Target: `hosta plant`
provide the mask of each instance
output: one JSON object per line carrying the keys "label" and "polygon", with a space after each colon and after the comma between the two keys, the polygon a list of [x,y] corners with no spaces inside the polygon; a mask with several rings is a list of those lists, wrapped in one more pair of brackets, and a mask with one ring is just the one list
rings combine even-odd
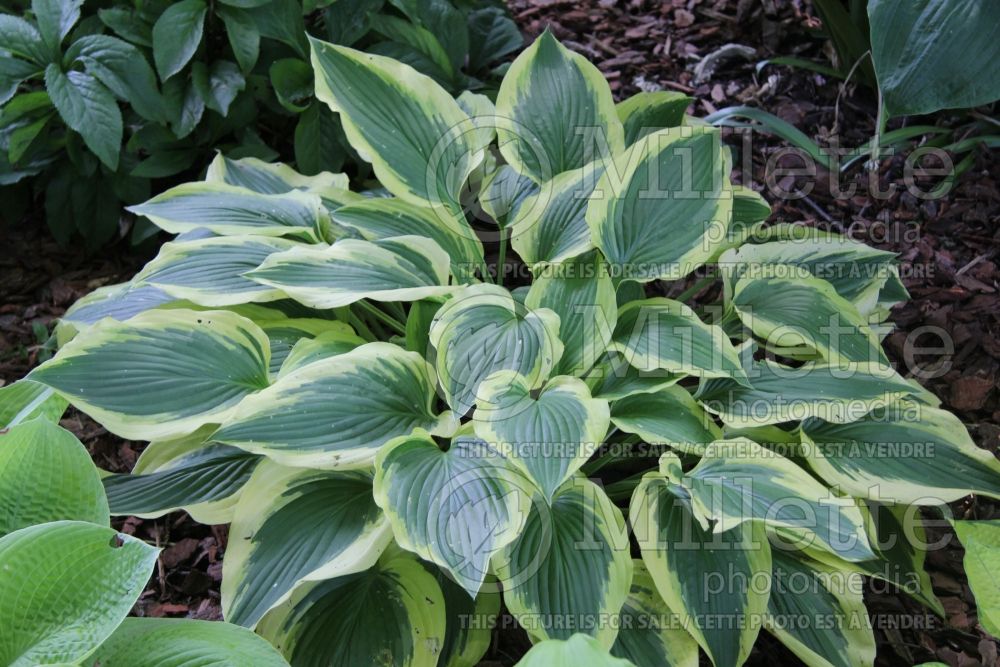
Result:
{"label": "hosta plant", "polygon": [[[536,643],[525,664],[695,665],[700,648],[719,667],[742,664],[761,631],[770,632],[810,665],[871,665],[876,646],[862,600],[863,577],[882,578],[940,613],[925,571],[917,511],[975,493],[1000,496],[1000,466],[929,393],[891,368],[880,346],[889,307],[906,297],[890,254],[848,239],[784,225],[763,226],[770,209],[758,194],[730,182],[730,157],[716,130],[684,114],[689,99],[668,93],[643,94],[616,104],[598,69],[545,33],[510,65],[494,104],[473,93],[454,98],[430,78],[395,60],[313,40],[316,96],[339,115],[352,147],[369,161],[389,197],[360,196],[335,175],[303,176],[284,166],[217,157],[204,182],[182,184],[133,209],[177,237],[129,283],[100,289],[68,311],[58,332],[62,348],[29,376],[124,438],[150,440],[133,473],[104,478],[112,513],[154,516],[183,507],[202,522],[232,523],[223,568],[222,601],[225,620],[257,629],[295,665],[475,665],[488,646],[502,604]],[[716,281],[716,302],[685,303],[694,271]]]}

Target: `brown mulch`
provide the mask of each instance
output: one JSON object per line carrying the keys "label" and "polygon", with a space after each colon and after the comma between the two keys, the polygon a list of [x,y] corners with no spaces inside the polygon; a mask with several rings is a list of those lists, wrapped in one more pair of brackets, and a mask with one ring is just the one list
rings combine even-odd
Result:
{"label": "brown mulch", "polygon": [[[701,116],[727,106],[745,104],[768,109],[818,140],[839,134],[844,145],[859,145],[874,133],[875,102],[869,90],[855,86],[842,91],[838,82],[813,73],[771,66],[755,71],[756,62],[779,54],[824,60],[824,44],[810,32],[818,24],[806,2],[788,0],[512,0],[512,12],[529,38],[549,26],[558,38],[599,65],[619,99],[642,90],[661,88],[686,92],[697,99],[691,113]],[[923,201],[901,188],[884,200],[869,197],[867,177],[859,168],[840,180],[841,188],[857,185],[856,195],[837,199],[824,179],[784,176],[777,181],[788,192],[813,184],[807,196],[773,203],[775,220],[798,221],[848,232],[855,238],[899,253],[912,300],[892,312],[897,329],[886,341],[891,357],[902,362],[908,342],[933,348],[942,342],[921,328],[930,325],[945,330],[955,346],[952,353],[919,355],[915,360],[927,370],[944,363],[938,375],[924,382],[962,419],[979,445],[996,453],[1000,444],[1000,273],[1000,161],[983,153],[943,199]],[[50,353],[43,345],[56,318],[76,299],[99,286],[127,280],[149,257],[149,252],[133,252],[125,240],[95,256],[57,247],[34,219],[4,231],[0,257],[0,380],[12,383]],[[977,625],[975,602],[961,568],[962,549],[955,540],[949,548],[928,554],[927,568],[948,616],[939,620],[911,600],[891,590],[872,590],[866,598],[876,626],[879,665],[911,665],[936,659],[953,666],[980,665],[1000,667],[997,642]],[[219,618],[219,583],[226,528],[201,526],[180,512],[158,520],[120,519],[115,526],[165,548],[160,563],[134,612],[141,615]],[[130,470],[143,445],[117,439],[84,415],[71,410],[62,423],[84,441],[99,466],[117,473]],[[767,160],[781,143],[756,133],[749,166],[735,153],[739,180],[760,190],[768,175]],[[484,664],[513,664],[529,645],[522,631],[499,632]],[[754,48],[753,58],[722,59],[704,81],[695,81],[694,68],[704,57],[729,43]],[[763,632],[749,663],[801,664],[784,647]],[[953,506],[957,518],[1000,518],[1000,505],[987,499],[969,498]],[[877,174],[880,188],[902,183],[902,156],[883,160]]]}

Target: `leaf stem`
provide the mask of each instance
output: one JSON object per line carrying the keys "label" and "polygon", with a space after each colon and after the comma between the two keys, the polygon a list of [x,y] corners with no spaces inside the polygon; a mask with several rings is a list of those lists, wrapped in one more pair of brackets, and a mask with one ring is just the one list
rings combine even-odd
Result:
{"label": "leaf stem", "polygon": [[500,233],[500,243],[498,255],[497,274],[496,284],[499,286],[503,286],[505,270],[508,230],[505,228],[501,228]]}
{"label": "leaf stem", "polygon": [[396,331],[399,335],[405,335],[406,329],[404,325],[391,316],[372,304],[364,300],[362,300],[355,303],[369,314],[373,316]]}

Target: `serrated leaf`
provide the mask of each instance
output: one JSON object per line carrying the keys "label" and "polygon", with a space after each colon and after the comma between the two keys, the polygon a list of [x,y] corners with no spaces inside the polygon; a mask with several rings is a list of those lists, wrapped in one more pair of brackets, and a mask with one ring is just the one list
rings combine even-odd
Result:
{"label": "serrated leaf", "polygon": [[89,73],[72,70],[65,73],[53,62],[46,69],[45,76],[46,88],[54,105],[67,125],[81,135],[88,148],[107,166],[113,170],[117,169],[123,130],[122,116],[114,98],[108,89]]}

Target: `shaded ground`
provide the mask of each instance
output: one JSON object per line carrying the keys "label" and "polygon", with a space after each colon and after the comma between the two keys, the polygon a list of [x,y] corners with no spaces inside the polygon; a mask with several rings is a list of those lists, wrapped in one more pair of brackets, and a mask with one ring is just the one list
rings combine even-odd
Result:
{"label": "shaded ground", "polygon": [[[846,90],[838,103],[839,83],[814,74],[773,66],[756,73],[755,62],[777,54],[822,59],[822,40],[811,37],[807,29],[816,23],[805,4],[777,0],[571,1],[512,1],[514,15],[529,38],[549,25],[558,38],[596,62],[611,82],[617,97],[659,87],[683,91],[699,99],[692,112],[700,116],[734,104],[760,106],[790,121],[813,138],[825,139],[839,129],[845,145],[859,145],[873,133],[875,103],[866,89]],[[954,342],[954,353],[917,357],[924,367],[946,362],[943,372],[924,383],[967,423],[977,444],[995,453],[1000,445],[1000,392],[996,391],[1000,361],[1000,301],[996,255],[1000,252],[1000,163],[981,154],[944,200],[922,201],[902,189],[883,201],[866,196],[866,178],[856,170],[839,185],[858,185],[856,196],[836,200],[825,181],[787,176],[777,180],[786,192],[815,182],[809,196],[776,204],[774,218],[845,229],[858,239],[899,253],[912,300],[892,313],[898,330],[886,340],[891,357],[902,360],[907,339],[927,324],[943,328]],[[43,345],[55,319],[78,297],[100,286],[128,279],[149,257],[121,243],[96,257],[83,258],[77,249],[59,249],[33,219],[14,229],[3,229],[0,268],[0,380],[12,383],[47,355]],[[999,665],[997,645],[977,625],[974,601],[961,570],[962,549],[956,544],[929,556],[927,567],[948,619],[935,619],[907,598],[890,591],[870,593],[868,602],[878,629],[879,665],[898,665],[940,660],[951,665]],[[226,539],[225,528],[200,526],[181,513],[158,520],[124,519],[119,528],[165,547],[160,564],[136,608],[136,614],[219,618],[218,585]],[[80,413],[70,411],[62,424],[80,437],[101,467],[118,472],[130,470],[142,446],[116,438]],[[754,59],[721,60],[707,80],[696,84],[691,70],[706,55],[731,42],[755,48]],[[513,664],[529,644],[521,631],[501,632],[483,664]],[[756,136],[748,173],[739,173],[743,183],[762,189],[768,158],[781,143]],[[763,633],[749,664],[800,664],[781,645]],[[953,507],[958,518],[1000,518],[998,504],[970,497]],[[901,182],[903,158],[884,159],[877,174],[881,189]],[[930,347],[941,343],[927,333],[912,341]]]}

